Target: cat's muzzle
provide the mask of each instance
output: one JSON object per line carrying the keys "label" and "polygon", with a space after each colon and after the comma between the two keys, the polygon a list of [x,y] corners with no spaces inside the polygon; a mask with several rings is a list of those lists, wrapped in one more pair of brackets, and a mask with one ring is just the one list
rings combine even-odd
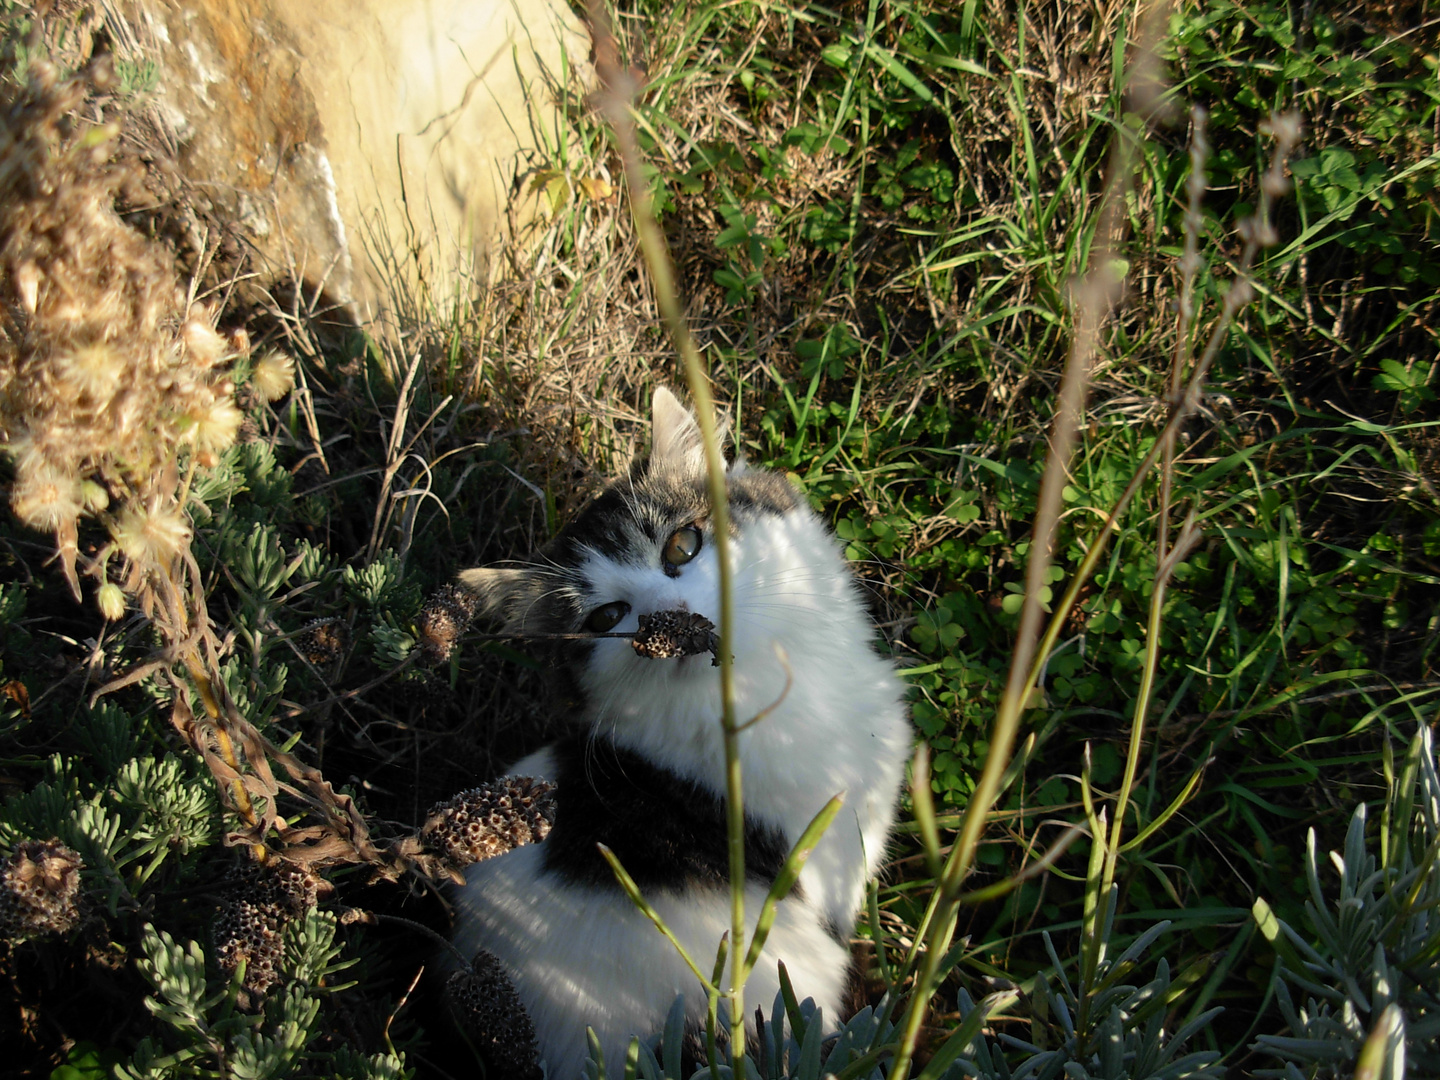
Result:
{"label": "cat's muzzle", "polygon": [[640,615],[638,619],[638,631],[631,644],[639,656],[655,659],[678,658],[709,652],[712,657],[712,665],[718,665],[718,651],[719,639],[714,623],[702,615],[683,610],[669,610]]}

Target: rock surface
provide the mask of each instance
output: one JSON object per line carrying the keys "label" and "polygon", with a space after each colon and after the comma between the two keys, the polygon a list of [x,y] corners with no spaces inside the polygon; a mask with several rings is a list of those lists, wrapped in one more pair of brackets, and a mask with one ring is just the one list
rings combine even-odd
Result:
{"label": "rock surface", "polygon": [[363,320],[384,312],[396,285],[442,300],[484,279],[486,256],[508,232],[507,199],[537,165],[537,131],[553,126],[561,71],[587,70],[589,36],[559,0],[113,0],[105,5],[105,20],[117,54],[154,73],[149,105],[160,147],[222,218],[238,221],[262,276],[317,285]]}

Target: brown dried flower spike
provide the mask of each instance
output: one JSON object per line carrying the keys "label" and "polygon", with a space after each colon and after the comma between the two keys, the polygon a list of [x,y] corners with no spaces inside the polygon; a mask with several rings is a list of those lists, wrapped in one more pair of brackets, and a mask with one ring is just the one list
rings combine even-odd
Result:
{"label": "brown dried flower spike", "polygon": [[435,664],[448,661],[458,641],[473,620],[479,602],[474,593],[453,584],[447,584],[435,592],[427,601],[420,615],[418,629],[423,658],[429,663]]}
{"label": "brown dried flower spike", "polygon": [[439,857],[440,868],[456,878],[466,866],[545,839],[555,819],[554,784],[531,777],[503,777],[458,794],[433,807],[419,837],[423,844]]}
{"label": "brown dried flower spike", "polygon": [[18,843],[0,871],[0,939],[16,942],[44,934],[67,932],[80,919],[76,901],[80,883],[81,856],[57,840],[42,841],[26,840]]}
{"label": "brown dried flower spike", "polygon": [[334,663],[343,655],[349,644],[348,626],[337,618],[321,618],[312,620],[304,626],[296,639],[296,646],[307,661],[319,667]]}
{"label": "brown dried flower spike", "polygon": [[542,1075],[537,1063],[535,1035],[532,1022],[510,980],[497,958],[482,949],[473,959],[469,969],[454,972],[446,982],[446,994],[459,1022],[473,1041],[488,1065],[490,1074],[518,1080],[538,1080]]}
{"label": "brown dried flower spike", "polygon": [[285,860],[277,859],[266,864],[241,867],[231,879],[231,888],[215,916],[211,929],[219,965],[227,974],[235,971],[243,960],[246,964],[244,988],[251,997],[247,1004],[253,1006],[279,978],[277,967],[283,955],[282,934],[285,924],[304,915],[305,911],[316,904],[319,897],[333,890],[331,885],[305,868]]}
{"label": "brown dried flower spike", "polygon": [[704,616],[686,611],[672,610],[642,615],[638,618],[639,630],[631,644],[638,655],[648,658],[677,658],[708,652],[712,654],[712,664],[718,664],[718,637],[714,623]]}

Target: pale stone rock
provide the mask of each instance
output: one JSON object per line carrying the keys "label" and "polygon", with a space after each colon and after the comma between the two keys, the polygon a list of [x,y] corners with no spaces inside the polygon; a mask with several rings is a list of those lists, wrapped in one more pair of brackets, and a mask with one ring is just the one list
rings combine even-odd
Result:
{"label": "pale stone rock", "polygon": [[486,257],[516,223],[506,205],[540,161],[538,132],[556,129],[556,89],[563,69],[584,82],[588,77],[589,36],[561,0],[109,0],[104,11],[118,52],[159,66],[150,110],[166,152],[222,219],[238,222],[263,274],[318,284],[364,320],[383,313],[396,286],[441,300],[484,282]]}

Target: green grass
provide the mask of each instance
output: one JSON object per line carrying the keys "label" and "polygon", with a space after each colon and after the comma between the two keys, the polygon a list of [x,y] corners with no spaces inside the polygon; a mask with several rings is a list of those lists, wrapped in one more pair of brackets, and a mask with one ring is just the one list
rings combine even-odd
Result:
{"label": "green grass", "polygon": [[[1116,114],[1109,66],[1085,54],[1053,9],[1031,11],[1027,38],[1016,15],[967,22],[967,10],[918,12],[898,5],[878,24],[811,9],[798,23],[820,44],[822,66],[786,84],[785,49],[755,63],[752,43],[785,41],[778,18],[765,29],[743,22],[714,37],[751,70],[748,82],[709,58],[691,77],[725,82],[756,133],[704,131],[655,153],[673,160],[679,258],[712,269],[722,358],[788,334],[794,358],[730,369],[762,410],[755,452],[797,474],[836,522],[857,563],[885,581],[916,622],[895,644],[916,686],[916,724],[933,747],[936,795],[958,807],[973,783],[1007,662],[1044,444],[1037,437],[1071,325],[1067,286],[1094,244],[1094,202]],[[1221,911],[1242,928],[1255,895],[1269,896],[1295,922],[1304,893],[1293,856],[1308,824],[1338,828],[1348,801],[1378,794],[1379,744],[1434,716],[1436,625],[1433,338],[1418,313],[1434,309],[1436,281],[1425,278],[1434,213],[1434,73],[1415,44],[1352,20],[1295,27],[1283,10],[1217,5],[1179,12],[1165,50],[1177,75],[1172,97],[1212,105],[1210,174],[1197,336],[1206,332],[1234,256],[1233,224],[1252,207],[1264,153],[1255,130],[1271,108],[1300,108],[1310,130],[1293,172],[1301,187],[1280,206],[1282,237],[1259,270],[1260,297],[1223,345],[1213,377],[1209,423],[1195,423],[1176,471],[1176,502],[1196,507],[1206,538],[1179,571],[1163,620],[1156,738],[1136,798],[1140,822],[1155,814],[1198,760],[1214,759],[1196,798],[1121,874],[1131,918],[1194,910],[1202,924]],[[1076,804],[1079,744],[1095,741],[1095,783],[1114,784],[1123,756],[1115,747],[1142,670],[1145,602],[1153,579],[1154,488],[1129,513],[1048,673],[1026,780],[1009,795],[1012,844],[982,849],[982,868],[999,875],[1032,858],[1035,824]],[[1092,397],[1086,441],[1072,472],[1056,586],[1071,571],[1159,425],[1161,382],[1174,342],[1174,277],[1188,164],[1182,125],[1146,141],[1131,205],[1130,298],[1107,338]],[[1046,962],[1035,941],[1040,928],[1074,926],[1079,890],[1058,873],[972,915],[973,958],[1015,974]],[[1241,1002],[1263,993],[1264,946],[1225,954],[1203,995]],[[796,205],[774,144],[803,149],[795,174],[839,158],[846,182]],[[1034,54],[1078,62],[1089,111],[1037,81]],[[913,926],[922,889],[909,880],[889,891],[894,912]],[[771,297],[797,277],[792,260],[818,270],[779,313]],[[1203,928],[1179,946],[1198,961],[1215,946]],[[946,42],[946,65],[925,56],[924,39]]]}
{"label": "green grass", "polygon": [[[913,688],[914,725],[931,750],[931,787],[943,846],[952,842],[985,760],[1012,653],[1059,374],[1075,330],[1073,283],[1102,245],[1097,209],[1114,140],[1136,139],[1135,171],[1116,252],[1127,274],[1127,297],[1104,325],[1076,454],[1068,472],[1047,604],[1057,603],[1163,423],[1170,358],[1203,350],[1238,262],[1237,224],[1253,212],[1271,149],[1260,129],[1272,110],[1297,109],[1306,125],[1289,192],[1275,201],[1277,240],[1255,265],[1256,297],[1222,338],[1200,412],[1182,428],[1169,505],[1194,511],[1202,536],[1171,580],[1160,617],[1152,701],[1124,830],[1130,838],[1157,819],[1202,765],[1196,789],[1175,815],[1117,862],[1116,950],[1161,917],[1173,920],[1159,947],[1170,963],[1171,1029],[1219,1004],[1228,1010],[1196,1037],[1244,1075],[1265,1064],[1246,1049],[1256,1033],[1278,1031],[1274,947],[1250,915],[1258,898],[1294,927],[1305,926],[1305,833],[1338,848],[1357,802],[1383,802],[1387,748],[1403,749],[1440,709],[1440,379],[1435,375],[1440,301],[1436,49],[1430,4],[1299,17],[1282,3],[1182,3],[1161,46],[1170,120],[1147,133],[1121,119],[1132,4],[1082,14],[1076,5],[878,0],[845,5],[637,5],[617,22],[622,45],[651,78],[636,112],[640,142],[695,333],[748,456],[792,474],[837,530],[870,592],[886,643]],[[406,668],[423,597],[459,567],[528,553],[636,446],[647,388],[683,381],[643,276],[607,128],[578,98],[534,174],[552,208],[514,272],[474,303],[402,298],[406,351],[369,338],[337,350],[285,319],[254,326],[301,356],[311,397],[252,411],[264,438],[230,451],[197,484],[197,548],[213,618],[237,634],[222,677],[245,717],[359,798],[383,837],[542,739],[547,725],[539,657],[492,643],[466,648],[445,669]],[[147,681],[91,712],[87,693],[152,647],[142,620],[107,629],[69,604],[40,539],[7,522],[2,670],[29,694],[2,700],[8,823],[44,832],[90,800],[131,828],[161,812],[111,795],[111,773],[127,757],[185,762],[172,802],[203,790],[208,774],[172,737],[161,688]],[[1162,493],[1151,476],[1120,520],[1022,718],[1021,747],[965,889],[1002,883],[1032,865],[1094,798],[1113,808],[1146,661]],[[948,1029],[995,976],[1036,991],[1050,935],[1061,958],[1081,956],[1093,844],[1082,836],[1045,873],[961,910],[954,963],[927,1023]],[[184,842],[157,854],[127,840],[96,860],[116,867],[102,919],[113,947],[138,956],[145,923],[200,942],[231,857],[183,821]],[[106,977],[106,1006],[88,1018],[59,1003],[55,987],[81,986],[94,964],[73,941],[15,954],[14,1003],[54,1016],[25,1043],[35,1063],[56,1064],[67,1036],[130,1055],[137,989],[150,989],[122,964]],[[343,929],[347,949],[364,956],[357,987],[344,993],[367,1052],[409,1047],[412,1065],[436,1052],[424,1024],[400,1006],[415,942],[397,930]],[[898,969],[934,890],[919,827],[909,812],[877,902],[884,958]],[[1193,323],[1177,323],[1192,102],[1209,110],[1209,155]],[[344,903],[443,925],[437,903],[347,872],[336,880]],[[302,631],[312,618],[338,618],[350,630],[338,656],[312,660]],[[330,994],[306,1068],[317,1076],[342,1011]],[[1000,1028],[1029,1035],[1028,1013]]]}

